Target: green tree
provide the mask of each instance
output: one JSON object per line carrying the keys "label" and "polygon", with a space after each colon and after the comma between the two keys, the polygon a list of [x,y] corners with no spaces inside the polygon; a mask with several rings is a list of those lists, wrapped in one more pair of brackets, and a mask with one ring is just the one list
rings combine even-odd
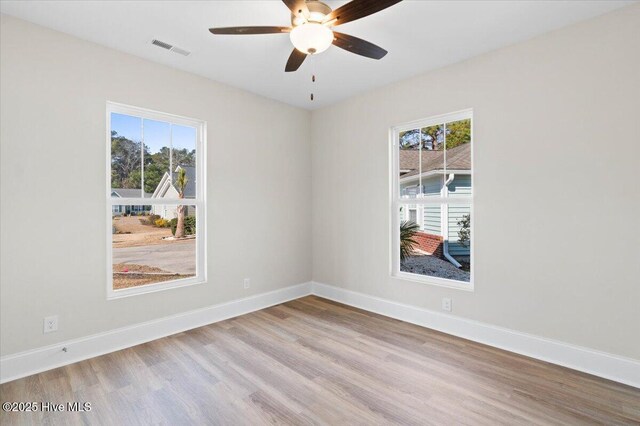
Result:
{"label": "green tree", "polygon": [[153,162],[148,165],[145,165],[144,176],[144,189],[146,193],[153,193],[157,187],[161,180],[164,174],[168,169],[168,165],[166,168],[159,164]]}
{"label": "green tree", "polygon": [[141,143],[133,141],[118,135],[116,131],[111,131],[111,166],[112,188],[141,188]]}
{"label": "green tree", "polygon": [[444,125],[436,125],[434,126],[426,127],[421,129],[423,149],[434,150],[442,150],[444,141]]}
{"label": "green tree", "polygon": [[457,146],[465,144],[471,142],[471,121],[472,120],[468,119],[447,123],[447,133],[446,144],[447,149],[451,149]]}
{"label": "green tree", "polygon": [[172,161],[174,169],[178,166],[195,166],[195,150],[190,151],[185,148],[181,149],[173,149],[173,156]]}
{"label": "green tree", "polygon": [[[400,149],[417,149],[420,147],[427,150],[442,150],[444,146],[445,136],[445,124],[437,125],[401,132],[399,138]],[[451,149],[471,141],[471,123],[470,119],[466,119],[458,121],[446,123],[446,148]]]}
{"label": "green tree", "polygon": [[127,176],[122,180],[122,186],[120,186],[124,188],[128,188],[139,189],[141,186],[142,174],[140,168],[134,170]]}
{"label": "green tree", "polygon": [[[158,152],[151,154],[145,156],[144,185],[145,192],[149,193],[153,193],[157,187],[165,173],[171,173],[169,160],[170,156],[170,147],[162,147]],[[149,150],[147,147],[146,149],[147,153]]]}

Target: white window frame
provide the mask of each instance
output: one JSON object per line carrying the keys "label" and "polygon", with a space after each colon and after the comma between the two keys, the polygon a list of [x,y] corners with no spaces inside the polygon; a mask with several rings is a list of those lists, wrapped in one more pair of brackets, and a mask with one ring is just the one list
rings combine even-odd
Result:
{"label": "white window frame", "polygon": [[[474,124],[472,108],[452,113],[444,114],[395,126],[390,129],[390,141],[389,145],[390,151],[390,198],[390,239],[391,243],[390,260],[390,274],[392,278],[469,291],[474,291],[474,270],[475,240],[474,223],[475,219],[474,210],[474,158],[473,154],[474,148],[473,130]],[[471,119],[471,196],[458,196],[450,199],[445,192],[441,197],[427,197],[403,198],[400,192],[399,147],[399,136],[401,132],[456,121]],[[413,204],[417,206],[438,205],[442,206],[459,204],[470,205],[471,219],[470,229],[471,233],[470,248],[470,281],[466,282],[438,277],[428,276],[406,272],[400,270],[400,222],[399,211],[400,205]]]}
{"label": "white window frame", "polygon": [[[106,103],[106,207],[107,217],[106,224],[107,266],[106,289],[107,299],[114,299],[201,284],[205,283],[207,278],[206,251],[206,172],[205,168],[206,150],[206,122],[204,121],[128,105],[111,102]],[[120,198],[111,196],[111,113],[121,114],[196,128],[196,196],[192,199]],[[118,290],[113,290],[113,276],[112,265],[113,261],[112,238],[112,209],[114,205],[194,205],[196,209],[196,277],[150,284]]]}

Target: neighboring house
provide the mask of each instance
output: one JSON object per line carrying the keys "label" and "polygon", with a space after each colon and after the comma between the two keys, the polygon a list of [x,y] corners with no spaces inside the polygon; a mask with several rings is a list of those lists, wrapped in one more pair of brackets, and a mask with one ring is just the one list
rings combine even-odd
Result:
{"label": "neighboring house", "polygon": [[[151,205],[112,205],[112,215],[116,216],[127,215],[131,214],[136,215],[142,214],[151,211]],[[116,188],[112,188],[111,193],[111,197],[122,198],[139,198],[141,195],[141,189]],[[144,198],[150,198],[152,194],[148,193],[144,193]]]}
{"label": "neighboring house", "polygon": [[[400,195],[410,203],[410,199],[419,196],[423,198],[445,196],[453,198],[459,195],[467,195],[471,193],[471,145],[468,143],[446,150],[447,171],[445,175],[444,164],[444,151],[409,149],[399,149],[400,183]],[[444,206],[438,205],[431,206],[427,205],[405,204],[400,213],[400,220],[409,220],[418,224],[421,230],[416,237],[420,249],[428,253],[442,257],[444,248],[453,256],[468,257],[471,250],[458,242],[459,221],[465,215],[470,213],[470,207],[461,205],[450,205],[448,209]],[[420,154],[423,158],[420,165]]]}
{"label": "neighboring house", "polygon": [[[187,166],[178,166],[172,174],[165,172],[162,178],[151,197],[151,198],[179,199],[179,192],[174,183],[177,179],[179,170],[184,168],[187,179],[187,184],[184,191],[184,199],[195,198],[196,190],[196,171],[195,167]],[[160,216],[165,219],[169,220],[177,217],[177,205],[154,205],[151,212]],[[185,216],[191,216],[195,215],[195,206],[188,206]]]}

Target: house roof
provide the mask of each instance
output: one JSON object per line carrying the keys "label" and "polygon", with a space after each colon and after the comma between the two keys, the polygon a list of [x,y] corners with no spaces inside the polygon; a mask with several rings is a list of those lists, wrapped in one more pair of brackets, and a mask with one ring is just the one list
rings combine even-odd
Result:
{"label": "house roof", "polygon": [[[141,198],[141,189],[125,188],[112,188],[111,191],[116,194],[120,198]],[[150,193],[144,193],[144,198],[149,198],[153,195]]]}
{"label": "house roof", "polygon": [[187,179],[187,184],[184,191],[184,198],[195,198],[196,194],[196,171],[195,167],[189,166],[177,166],[172,176],[172,182],[174,183],[174,187],[178,176],[178,170],[181,168],[185,170]]}
{"label": "house roof", "polygon": [[[435,150],[399,149],[399,167],[402,178],[417,175],[420,169],[420,153],[422,153],[422,173],[444,169],[444,150],[433,151]],[[446,151],[447,163],[447,169],[452,170],[471,170],[471,145],[466,143]]]}

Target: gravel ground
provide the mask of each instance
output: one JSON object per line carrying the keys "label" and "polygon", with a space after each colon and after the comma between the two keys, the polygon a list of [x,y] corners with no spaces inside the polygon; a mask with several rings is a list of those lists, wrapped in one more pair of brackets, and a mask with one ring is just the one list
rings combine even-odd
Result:
{"label": "gravel ground", "polygon": [[447,261],[442,260],[434,256],[425,255],[423,256],[410,256],[401,266],[401,271],[423,275],[427,275],[462,281],[469,282],[471,274],[455,267],[454,265]]}
{"label": "gravel ground", "polygon": [[[113,264],[113,272],[122,272],[113,274],[113,286],[114,290],[138,286],[148,284],[180,279],[187,278],[194,276],[193,274],[179,275],[181,274],[164,275],[169,272],[158,268],[145,265],[129,264]],[[121,273],[126,270],[126,273]],[[157,275],[153,274],[156,271]]]}

